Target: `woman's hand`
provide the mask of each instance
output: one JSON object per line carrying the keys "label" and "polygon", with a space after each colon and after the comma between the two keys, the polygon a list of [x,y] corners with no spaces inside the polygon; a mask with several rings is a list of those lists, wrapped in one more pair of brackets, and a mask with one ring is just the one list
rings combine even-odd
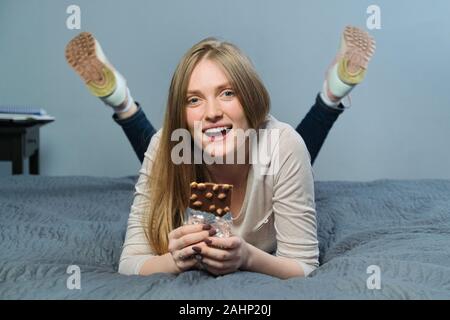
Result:
{"label": "woman's hand", "polygon": [[245,268],[248,263],[249,255],[249,246],[247,242],[241,238],[236,236],[234,236],[227,238],[219,238],[215,237],[207,238],[204,242],[193,247],[193,252],[202,256],[201,264],[206,270],[215,275],[222,275],[234,272],[241,268]]}
{"label": "woman's hand", "polygon": [[196,253],[192,248],[196,244],[205,240],[210,236],[214,235],[217,232],[209,224],[199,224],[197,225],[184,225],[174,230],[169,233],[169,242],[168,249],[171,254],[177,269],[177,273],[180,273],[190,269],[196,265],[197,261],[194,257]]}

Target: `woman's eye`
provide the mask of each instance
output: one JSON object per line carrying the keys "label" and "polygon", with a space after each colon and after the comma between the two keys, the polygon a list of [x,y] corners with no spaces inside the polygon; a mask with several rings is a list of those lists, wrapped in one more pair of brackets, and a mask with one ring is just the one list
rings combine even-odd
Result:
{"label": "woman's eye", "polygon": [[226,90],[224,93],[224,94],[226,97],[230,97],[234,96],[234,92],[231,90]]}
{"label": "woman's eye", "polygon": [[192,99],[188,99],[188,104],[192,105],[198,103],[199,99],[197,98],[190,98]]}

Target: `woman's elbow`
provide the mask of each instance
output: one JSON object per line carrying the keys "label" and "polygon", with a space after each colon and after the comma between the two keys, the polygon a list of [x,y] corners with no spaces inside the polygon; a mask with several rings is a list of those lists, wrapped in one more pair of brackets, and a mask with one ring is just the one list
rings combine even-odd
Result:
{"label": "woman's elbow", "polygon": [[118,273],[120,274],[129,276],[134,275],[139,275],[140,267],[141,263],[138,263],[140,259],[136,259],[133,257],[128,257],[120,260],[118,269]]}
{"label": "woman's elbow", "polygon": [[132,275],[132,274],[126,264],[125,261],[120,261],[119,263],[118,272],[119,274],[124,275]]}
{"label": "woman's elbow", "polygon": [[312,264],[298,261],[302,269],[304,278],[305,277],[308,277],[313,271],[317,269],[317,264]]}

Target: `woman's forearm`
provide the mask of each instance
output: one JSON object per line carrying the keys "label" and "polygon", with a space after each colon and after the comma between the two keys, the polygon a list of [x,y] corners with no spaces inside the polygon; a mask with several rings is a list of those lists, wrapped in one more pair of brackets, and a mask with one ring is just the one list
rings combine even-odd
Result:
{"label": "woman's forearm", "polygon": [[241,269],[244,270],[261,273],[277,277],[283,279],[287,279],[293,277],[303,277],[305,276],[303,268],[295,260],[287,258],[281,257],[277,257],[263,251],[247,243],[248,247],[248,257],[246,262]]}
{"label": "woman's forearm", "polygon": [[177,274],[180,272],[176,266],[171,254],[167,253],[160,256],[155,256],[148,259],[142,266],[140,270],[139,274],[145,276],[156,273],[170,273]]}
{"label": "woman's forearm", "polygon": [[[287,258],[274,256],[263,251],[247,243],[248,249],[248,257],[245,263],[240,269],[244,270],[261,273],[277,277],[283,279],[287,279],[293,277],[304,277],[304,272],[301,266],[295,260]],[[149,258],[141,267],[139,274],[143,276],[147,276],[156,273],[169,273],[176,274],[180,273],[170,253]]]}

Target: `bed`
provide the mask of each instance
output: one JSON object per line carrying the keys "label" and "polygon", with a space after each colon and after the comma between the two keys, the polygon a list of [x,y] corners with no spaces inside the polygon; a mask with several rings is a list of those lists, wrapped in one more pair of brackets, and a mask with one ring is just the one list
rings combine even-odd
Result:
{"label": "bed", "polygon": [[[0,178],[0,299],[450,299],[450,181],[437,180],[404,181],[384,180],[369,182],[316,182],[316,197],[321,266],[308,277],[283,280],[257,273],[240,272],[220,277],[214,277],[202,271],[189,271],[177,276],[168,274],[157,274],[147,277],[121,275],[117,273],[121,247],[125,234],[128,215],[133,196],[135,176],[111,178],[76,176],[70,177],[13,176]],[[72,265],[78,266],[80,271],[80,290],[67,285],[73,278]]]}

